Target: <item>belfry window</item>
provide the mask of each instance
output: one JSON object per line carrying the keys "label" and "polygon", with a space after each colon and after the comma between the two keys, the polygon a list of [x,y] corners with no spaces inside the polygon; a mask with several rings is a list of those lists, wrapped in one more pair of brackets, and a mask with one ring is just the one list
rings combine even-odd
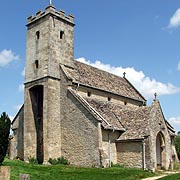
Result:
{"label": "belfry window", "polygon": [[87,93],[88,98],[89,97],[91,96],[91,92],[89,90]]}
{"label": "belfry window", "polygon": [[60,39],[63,39],[64,37],[64,31],[60,31]]}
{"label": "belfry window", "polygon": [[38,69],[39,67],[39,61],[37,60],[35,60],[35,68]]}
{"label": "belfry window", "polygon": [[40,36],[40,31],[37,31],[36,34],[36,39],[39,40]]}

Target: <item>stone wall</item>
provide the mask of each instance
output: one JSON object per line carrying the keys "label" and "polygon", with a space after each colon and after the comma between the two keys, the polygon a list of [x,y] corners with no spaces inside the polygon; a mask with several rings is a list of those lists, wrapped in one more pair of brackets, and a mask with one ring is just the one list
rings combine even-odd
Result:
{"label": "stone wall", "polygon": [[97,90],[98,89],[94,89],[86,87],[79,87],[78,89],[78,93],[82,96],[87,96],[88,92],[91,92],[91,98],[97,99],[103,101],[110,101],[117,104],[124,105],[126,104],[127,106],[136,107],[141,105],[140,103],[125,97],[120,96],[109,92]]}
{"label": "stone wall", "polygon": [[113,164],[117,164],[117,155],[116,140],[120,135],[120,134],[118,131],[114,131],[114,132],[111,130],[104,130],[103,128],[102,133],[102,151],[104,156],[103,157],[103,162],[104,160],[103,167],[108,167],[111,165],[111,161]]}
{"label": "stone wall", "polygon": [[142,142],[118,142],[117,145],[117,162],[120,164],[122,164],[128,167],[135,167],[142,168]]}
{"label": "stone wall", "polygon": [[10,167],[8,166],[0,166],[0,180],[10,180]]}
{"label": "stone wall", "polygon": [[24,106],[22,106],[15,118],[13,122],[14,122],[12,126],[13,134],[13,135],[10,140],[9,149],[9,157],[10,159],[19,158],[22,160],[24,159]]}
{"label": "stone wall", "polygon": [[71,93],[67,91],[67,87],[68,83],[64,77],[63,79],[63,73],[61,76],[61,101],[60,99],[61,105],[61,124],[62,130],[61,128],[62,134],[62,156],[65,156],[71,164],[79,166],[84,166],[95,167],[100,166],[99,147],[98,123],[96,119],[79,103]]}
{"label": "stone wall", "polygon": [[[74,28],[73,17],[71,16],[66,17],[62,11],[61,13],[57,12],[53,6],[49,6],[44,13],[40,12],[34,17],[28,17],[27,32],[26,55],[26,60],[25,83],[30,82],[34,80],[48,76],[59,78],[59,64],[65,64],[69,66],[72,66],[74,58]],[[61,32],[63,32],[63,36],[61,38]],[[39,65],[36,65],[36,61],[37,63]]]}
{"label": "stone wall", "polygon": [[162,137],[162,145],[161,149],[163,149],[162,154],[162,168],[167,169],[165,170],[169,169],[170,166],[172,161],[173,161],[172,157],[173,153],[172,148],[172,144],[171,140],[167,127],[165,123],[164,114],[163,116],[162,111],[158,100],[155,100],[153,104],[153,107],[151,113],[151,118],[149,122],[150,132],[149,142],[150,154],[150,160],[149,164],[146,165],[149,167],[153,170],[159,168],[157,167],[156,150],[156,143],[157,135],[160,133]]}
{"label": "stone wall", "polygon": [[37,131],[41,131],[36,127],[35,120],[35,119],[32,106],[32,100],[30,96],[30,92],[31,88],[35,87],[38,85],[43,86],[43,115],[42,119],[43,127],[43,147],[42,151],[44,158],[44,162],[48,162],[49,158],[53,158],[60,157],[61,155],[61,135],[60,114],[60,84],[59,80],[51,78],[46,78],[30,83],[26,84],[25,89],[25,94],[24,115],[25,120],[24,123],[24,140],[25,138],[24,145],[25,161],[28,161],[29,156],[30,157],[37,157]]}

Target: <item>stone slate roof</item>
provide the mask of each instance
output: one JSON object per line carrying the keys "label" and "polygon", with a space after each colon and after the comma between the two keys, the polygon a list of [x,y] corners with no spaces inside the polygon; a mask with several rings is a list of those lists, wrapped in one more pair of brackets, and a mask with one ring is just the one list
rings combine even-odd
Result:
{"label": "stone slate roof", "polygon": [[126,131],[122,134],[118,140],[122,140],[139,139],[143,139],[144,137],[149,135],[148,126],[148,120],[150,116],[150,112],[152,108],[143,106],[144,107],[130,107],[113,103],[112,102],[104,101],[100,101],[96,99],[86,98],[85,98],[88,103],[105,118],[109,121],[116,126],[117,123],[121,124],[121,126],[125,128]]}
{"label": "stone slate roof", "polygon": [[91,105],[86,99],[81,96],[74,90],[69,88],[68,91],[83,105],[97,120],[101,122],[101,124],[104,128],[105,129],[116,130],[121,131],[125,131],[124,127],[122,125],[116,117],[115,119],[115,117],[111,112],[111,116],[106,116],[99,111],[99,109],[98,109],[93,106],[91,106]]}
{"label": "stone slate roof", "polygon": [[149,135],[148,128],[148,119],[150,114],[151,108],[143,106],[141,107],[130,107],[123,105],[117,104],[110,102],[106,101],[102,101],[95,99],[80,96],[77,91],[70,89],[69,90],[69,91],[81,104],[87,108],[92,115],[94,115],[97,120],[99,120],[104,128],[105,129],[118,130],[123,131],[125,132],[121,135],[119,140],[141,139],[145,136]]}
{"label": "stone slate roof", "polygon": [[112,93],[120,95],[124,97],[126,97],[139,101],[146,102],[145,98],[139,93],[129,81],[125,78],[123,78],[107,72],[91,66],[77,61],[74,61],[74,67],[76,68],[71,68],[61,65],[62,68],[67,77],[73,81],[74,83],[78,83],[82,85],[88,86],[106,91]]}

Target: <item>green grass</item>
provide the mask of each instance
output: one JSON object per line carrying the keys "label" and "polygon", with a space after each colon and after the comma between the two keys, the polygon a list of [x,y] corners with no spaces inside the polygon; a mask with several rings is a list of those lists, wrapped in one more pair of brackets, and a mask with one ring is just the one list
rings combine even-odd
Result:
{"label": "green grass", "polygon": [[160,180],[180,180],[180,173],[177,174],[169,175],[163,178],[158,179]]}
{"label": "green grass", "polygon": [[28,164],[18,160],[11,161],[11,160],[6,159],[3,164],[11,167],[11,180],[19,180],[19,174],[30,174],[30,179],[33,180],[103,180],[107,179],[114,180],[139,180],[143,178],[154,176],[157,175],[148,171],[144,171],[140,169],[116,167],[110,168],[103,168],[105,169],[97,168],[85,168],[68,166],[58,165],[52,165],[50,166],[46,165],[42,165]]}

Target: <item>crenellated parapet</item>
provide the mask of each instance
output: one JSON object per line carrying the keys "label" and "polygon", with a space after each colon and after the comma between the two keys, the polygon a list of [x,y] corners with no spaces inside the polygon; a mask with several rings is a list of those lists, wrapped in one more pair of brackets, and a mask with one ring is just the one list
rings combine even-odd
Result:
{"label": "crenellated parapet", "polygon": [[45,11],[40,10],[35,14],[37,15],[32,15],[27,18],[28,22],[28,24],[34,23],[33,22],[38,20],[43,17],[48,15],[49,14],[56,16],[58,18],[63,19],[63,20],[68,22],[72,24],[74,24],[74,16],[72,14],[66,15],[64,11],[63,10],[57,11],[55,7],[51,4],[50,5],[46,7]]}

